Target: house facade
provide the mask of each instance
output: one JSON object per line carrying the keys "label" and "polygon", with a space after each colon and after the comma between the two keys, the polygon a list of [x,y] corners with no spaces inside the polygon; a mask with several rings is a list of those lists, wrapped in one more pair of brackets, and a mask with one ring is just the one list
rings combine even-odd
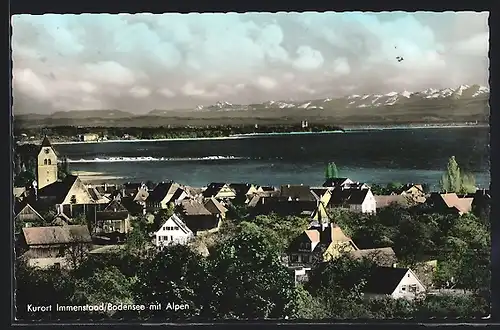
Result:
{"label": "house facade", "polygon": [[426,288],[411,269],[407,268],[385,267],[376,267],[370,271],[367,282],[364,288],[364,298],[375,298],[390,297],[396,299],[413,299],[418,296],[425,294]]}
{"label": "house facade", "polygon": [[88,214],[94,212],[98,204],[96,202],[89,193],[86,187],[78,176],[69,175],[61,181],[55,182],[38,190],[38,197],[39,201],[46,205],[56,205],[56,213],[63,213],[72,218],[81,214]]}
{"label": "house facade", "polygon": [[96,218],[95,233],[101,234],[118,233],[122,234],[126,234],[130,231],[131,227],[130,223],[131,217],[130,213],[121,202],[120,199],[114,199],[101,211],[96,211]]}
{"label": "house facade", "polygon": [[360,213],[375,214],[377,208],[376,201],[371,189],[353,189],[335,188],[332,192],[332,196],[330,200],[330,207],[334,207],[345,208],[353,212]]}
{"label": "house facade", "polygon": [[180,185],[172,181],[168,182],[162,182],[157,185],[149,194],[146,200],[146,206],[148,210],[154,211],[163,209],[167,209],[172,201],[172,198],[176,192],[180,187]]}
{"label": "house facade", "polygon": [[194,234],[180,218],[177,214],[174,214],[170,217],[169,217],[155,233],[155,244],[158,248],[162,249],[166,246],[173,244],[188,244],[190,240],[194,237]]}
{"label": "house facade", "polygon": [[31,227],[37,224],[43,224],[45,221],[43,217],[29,204],[26,204],[18,213],[14,218],[14,222],[15,226],[17,232],[19,232],[21,227]]}
{"label": "house facade", "polygon": [[195,235],[200,235],[213,232],[218,231],[222,222],[222,217],[213,214],[208,210],[207,210],[203,203],[196,200],[187,199],[182,201],[178,208],[179,212],[179,215],[183,221]]}
{"label": "house facade", "polygon": [[45,268],[58,264],[63,267],[67,262],[68,253],[77,248],[81,252],[85,253],[90,250],[92,240],[87,226],[81,225],[69,225],[67,226],[35,227],[23,228],[23,232],[19,246],[19,255],[26,259],[29,266]]}
{"label": "house facade", "polygon": [[351,253],[358,249],[355,243],[348,237],[344,234],[340,227],[331,223],[329,224],[321,224],[311,227],[294,240],[292,242],[287,250],[287,256],[289,265],[294,266],[310,266],[317,262],[322,262],[330,260],[339,256],[343,253]]}

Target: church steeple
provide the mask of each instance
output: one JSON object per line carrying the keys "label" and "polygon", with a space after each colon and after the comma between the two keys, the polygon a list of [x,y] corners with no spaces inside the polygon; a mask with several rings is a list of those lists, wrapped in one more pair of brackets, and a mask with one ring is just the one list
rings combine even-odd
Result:
{"label": "church steeple", "polygon": [[58,180],[58,159],[57,154],[55,150],[52,146],[47,136],[45,136],[42,142],[40,151],[38,155],[37,164],[38,171],[37,172],[38,189],[42,189],[42,188],[51,184]]}
{"label": "church steeple", "polygon": [[41,145],[41,147],[48,147],[52,148],[52,146],[47,136],[48,135],[45,135]]}

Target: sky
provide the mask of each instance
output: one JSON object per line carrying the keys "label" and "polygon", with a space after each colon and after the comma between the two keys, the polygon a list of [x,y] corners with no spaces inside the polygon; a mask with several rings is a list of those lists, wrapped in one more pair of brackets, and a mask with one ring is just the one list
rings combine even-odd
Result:
{"label": "sky", "polygon": [[[489,44],[488,13],[463,12],[425,13],[384,12],[380,13],[326,13],[304,12],[306,13],[148,14],[17,15],[12,18],[13,104],[15,114],[38,113],[48,114],[57,111],[113,109],[142,113],[155,109],[186,109],[222,101],[245,104],[276,100],[308,100],[357,94],[419,91],[428,88],[450,88],[465,84],[477,84],[488,86],[489,68],[488,54]],[[400,62],[396,61],[398,56],[405,58]]]}

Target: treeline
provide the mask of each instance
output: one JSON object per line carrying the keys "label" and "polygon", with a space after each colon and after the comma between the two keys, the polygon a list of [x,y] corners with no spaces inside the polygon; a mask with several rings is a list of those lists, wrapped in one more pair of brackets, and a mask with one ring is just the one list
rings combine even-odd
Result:
{"label": "treeline", "polygon": [[[427,319],[431,317],[477,317],[489,314],[489,297],[480,290],[489,286],[489,236],[482,219],[472,216],[439,216],[392,208],[380,214],[377,219],[349,213],[332,213],[333,219],[350,234],[356,243],[371,240],[380,245],[392,244],[405,265],[416,264],[414,260],[429,249],[438,252],[440,260],[449,262],[439,263],[435,278],[457,279],[456,287],[466,289],[471,294],[454,296],[429,296],[412,301],[385,299],[365,299],[362,294],[366,277],[374,265],[368,260],[355,260],[348,255],[314,266],[307,284],[295,286],[293,274],[282,264],[282,256],[289,243],[307,227],[307,220],[299,217],[282,217],[275,215],[251,217],[244,207],[231,207],[228,215],[233,220],[227,220],[219,232],[196,238],[190,246],[173,245],[160,252],[152,247],[147,219],[141,217],[133,222],[133,228],[123,249],[114,254],[85,256],[73,269],[30,269],[19,259],[16,266],[16,292],[17,318],[22,319],[109,319],[207,322],[223,319],[313,319],[402,318]],[[48,305],[73,305],[110,303],[119,304],[161,304],[165,308],[169,302],[189,305],[188,309],[175,311],[109,312],[89,314],[51,313],[29,314],[25,308],[27,304]],[[210,254],[202,254],[204,246]]]}
{"label": "treeline", "polygon": [[316,124],[310,127],[304,128],[299,124],[293,125],[256,125],[236,125],[198,126],[176,126],[144,127],[85,127],[63,126],[44,128],[43,130],[22,128],[18,127],[14,129],[15,136],[21,139],[23,133],[28,137],[40,138],[44,135],[48,135],[55,141],[59,139],[75,138],[82,134],[92,133],[97,134],[101,137],[105,136],[109,139],[120,139],[126,135],[140,139],[186,138],[227,137],[233,135],[259,133],[275,133],[298,132],[305,131],[312,132],[331,131],[342,130],[340,126]]}

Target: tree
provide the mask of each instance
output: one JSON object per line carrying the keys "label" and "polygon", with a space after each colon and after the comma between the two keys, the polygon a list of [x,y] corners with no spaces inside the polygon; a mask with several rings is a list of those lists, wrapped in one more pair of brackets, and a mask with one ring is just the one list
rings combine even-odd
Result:
{"label": "tree", "polygon": [[321,297],[315,297],[308,292],[302,285],[298,285],[296,291],[297,289],[297,311],[293,318],[299,319],[318,320],[329,318],[330,314],[326,308],[326,304]]}
{"label": "tree", "polygon": [[489,232],[478,220],[475,216],[469,214],[459,217],[454,225],[451,229],[444,245],[438,266],[438,271],[436,275],[436,281],[442,285],[451,284],[455,284],[457,288],[477,292],[485,288],[489,287],[491,273],[490,272],[490,260],[491,240]]}
{"label": "tree", "polygon": [[152,244],[152,240],[149,235],[150,229],[150,225],[147,218],[144,216],[139,216],[131,222],[132,229],[127,235],[127,241],[126,239],[125,249],[126,253],[142,258],[147,256]]}
{"label": "tree", "polygon": [[[89,277],[76,279],[74,293],[72,297],[73,303],[82,305],[86,304],[93,305],[97,305],[102,303],[125,304],[133,304],[133,299],[132,292],[133,278],[128,278],[120,272],[118,268],[114,266],[108,266],[108,267],[94,270],[94,273]],[[107,311],[106,314],[112,316],[116,312],[111,311]]]}
{"label": "tree", "polygon": [[[205,299],[210,298],[210,275],[207,271],[206,266],[207,265],[203,257],[193,251],[187,246],[176,244],[167,247],[144,264],[137,276],[137,280],[134,291],[136,300],[146,304],[152,304],[161,303],[163,311],[148,311],[143,317],[149,318],[157,316],[162,316],[163,320],[167,317],[169,321],[173,321],[193,319],[197,317],[205,317],[210,305],[205,302]],[[168,303],[183,304],[189,304],[189,309],[177,312],[165,310]]]}
{"label": "tree", "polygon": [[446,170],[442,177],[440,181],[441,190],[448,193],[457,193],[462,194],[471,193],[475,192],[476,188],[475,183],[475,179],[473,175],[462,172],[454,156],[449,159]]}
{"label": "tree", "polygon": [[315,297],[320,297],[327,307],[329,312],[329,317],[342,318],[356,318],[366,316],[366,310],[362,305],[362,297],[363,289],[372,267],[373,263],[366,259],[359,260],[355,259],[349,254],[341,254],[339,257],[320,264],[311,270],[306,288]]}
{"label": "tree", "polygon": [[327,164],[325,172],[325,179],[327,180],[337,178],[339,175],[338,170],[335,163],[333,162],[331,162]]}
{"label": "tree", "polygon": [[63,157],[61,161],[58,165],[58,177],[59,179],[63,179],[67,177],[69,175],[71,175],[71,172],[69,168],[69,163],[67,159],[67,157]]}
{"label": "tree", "polygon": [[16,260],[15,269],[15,287],[16,293],[15,297],[16,311],[16,318],[22,320],[27,320],[34,317],[37,319],[50,319],[55,320],[60,319],[61,314],[58,317],[54,310],[50,313],[45,312],[34,315],[27,311],[27,305],[30,304],[42,306],[51,305],[55,306],[57,303],[62,305],[71,303],[71,297],[74,290],[74,283],[70,275],[67,271],[53,267],[46,269],[35,268],[29,267],[24,259],[20,258]]}
{"label": "tree", "polygon": [[292,317],[296,311],[296,290],[293,276],[285,266],[281,264],[280,255],[266,240],[264,236],[258,233],[241,232],[221,245],[209,256],[212,290],[212,314],[214,319],[255,319]]}

